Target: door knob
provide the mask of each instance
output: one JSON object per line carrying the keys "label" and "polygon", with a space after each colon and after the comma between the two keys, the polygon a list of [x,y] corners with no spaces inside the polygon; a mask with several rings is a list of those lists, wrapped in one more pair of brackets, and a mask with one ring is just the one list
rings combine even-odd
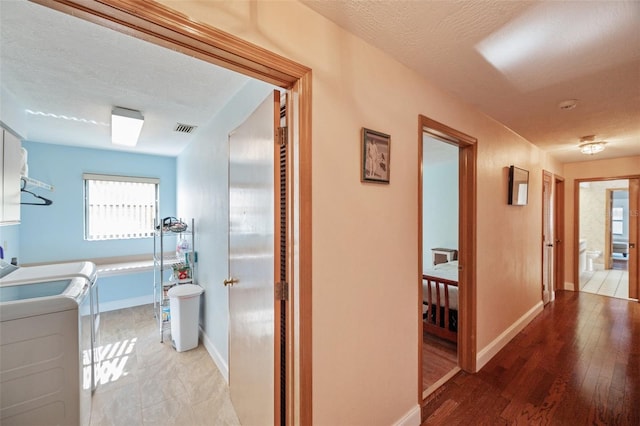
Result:
{"label": "door knob", "polygon": [[229,278],[224,280],[224,286],[232,286],[237,283],[238,283],[239,280],[236,278],[231,278],[231,277]]}
{"label": "door knob", "polygon": [[629,248],[635,248],[635,243],[629,243]]}

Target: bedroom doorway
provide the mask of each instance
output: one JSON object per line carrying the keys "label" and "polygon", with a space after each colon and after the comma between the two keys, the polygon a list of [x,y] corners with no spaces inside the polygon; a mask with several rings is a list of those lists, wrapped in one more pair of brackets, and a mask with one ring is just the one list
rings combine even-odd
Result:
{"label": "bedroom doorway", "polygon": [[[458,297],[457,287],[458,277],[459,196],[458,181],[459,167],[457,146],[436,138],[425,132],[423,136],[423,180],[422,219],[423,305],[423,340],[422,345],[423,391],[430,393],[430,388],[446,377],[458,371],[457,335]],[[429,306],[442,306],[439,312]],[[431,296],[427,292],[428,287],[431,291]],[[434,287],[438,287],[439,295]]]}
{"label": "bedroom doorway", "polygon": [[476,139],[426,117],[420,115],[419,146],[419,289],[419,394],[421,402],[462,369],[469,372],[475,372],[475,292],[474,287],[475,251],[475,171]]}

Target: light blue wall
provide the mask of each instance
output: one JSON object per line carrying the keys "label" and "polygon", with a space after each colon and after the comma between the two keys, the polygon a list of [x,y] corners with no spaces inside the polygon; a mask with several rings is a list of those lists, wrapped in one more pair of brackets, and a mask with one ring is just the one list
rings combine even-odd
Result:
{"label": "light blue wall", "polygon": [[102,312],[133,306],[153,303],[153,271],[147,272],[107,277],[98,277],[98,284],[100,309]]}
{"label": "light blue wall", "polygon": [[[23,146],[28,150],[29,166],[29,176],[53,185],[54,191],[50,192],[43,190],[36,191],[53,201],[52,205],[43,207],[37,206],[22,206],[21,212],[19,261],[21,264],[38,262],[52,262],[153,253],[153,238],[99,241],[84,241],[83,172],[132,176],[155,177],[160,179],[160,217],[175,216],[176,206],[176,158],[113,151],[90,149],[24,141]],[[23,194],[23,200],[27,200],[30,196]]]}
{"label": "light blue wall", "polygon": [[426,165],[423,170],[423,268],[427,268],[433,264],[431,248],[443,248],[458,249],[458,206],[459,202],[458,173],[458,148],[451,146],[452,150],[451,154],[452,158],[436,164]]}
{"label": "light blue wall", "polygon": [[221,284],[228,274],[228,134],[246,119],[273,89],[273,86],[257,81],[249,81],[211,122],[199,129],[196,137],[178,158],[177,172],[178,176],[178,213],[182,217],[195,219],[195,248],[198,253],[198,262],[196,272],[197,283],[205,289],[201,313],[206,343],[216,363],[226,377],[228,370],[228,289]]}
{"label": "light blue wall", "polygon": [[19,257],[20,249],[19,245],[20,241],[19,237],[19,233],[20,225],[11,225],[9,226],[0,226],[0,244],[3,248],[4,256],[4,261],[10,262],[13,257]]}

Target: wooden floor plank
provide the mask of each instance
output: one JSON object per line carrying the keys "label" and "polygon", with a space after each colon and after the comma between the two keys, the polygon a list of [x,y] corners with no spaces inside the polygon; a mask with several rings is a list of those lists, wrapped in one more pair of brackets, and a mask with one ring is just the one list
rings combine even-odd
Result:
{"label": "wooden floor plank", "polygon": [[560,291],[556,293],[556,299],[476,374],[461,372],[440,388],[422,407],[423,425],[440,424],[512,424],[557,425],[598,424],[640,426],[640,325],[640,306],[638,302],[585,293]]}
{"label": "wooden floor plank", "polygon": [[457,345],[434,336],[425,333],[423,334],[422,355],[423,381],[423,391],[430,387],[443,377],[453,369],[458,366],[457,353]]}

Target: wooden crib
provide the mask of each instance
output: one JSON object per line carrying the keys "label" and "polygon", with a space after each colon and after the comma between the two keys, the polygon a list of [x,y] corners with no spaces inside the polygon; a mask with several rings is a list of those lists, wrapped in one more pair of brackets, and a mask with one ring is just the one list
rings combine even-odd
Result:
{"label": "wooden crib", "polygon": [[423,274],[423,316],[423,330],[426,332],[452,342],[457,342],[458,302],[458,283],[452,280],[431,275]]}

